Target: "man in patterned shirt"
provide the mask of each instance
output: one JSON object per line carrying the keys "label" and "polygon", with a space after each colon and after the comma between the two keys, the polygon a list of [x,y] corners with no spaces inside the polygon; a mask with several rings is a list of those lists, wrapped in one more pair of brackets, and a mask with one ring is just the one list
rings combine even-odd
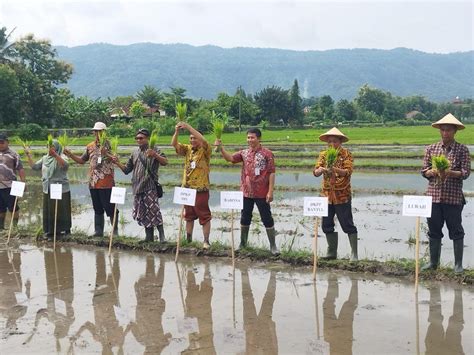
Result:
{"label": "man in patterned shirt", "polygon": [[335,127],[320,136],[319,139],[338,150],[337,158],[332,167],[328,167],[326,161],[326,154],[327,150],[321,152],[313,172],[314,177],[323,176],[321,196],[328,197],[328,216],[322,218],[322,227],[323,231],[326,235],[328,246],[326,259],[337,259],[338,238],[338,234],[335,230],[334,218],[336,214],[343,231],[348,234],[351,249],[351,261],[358,261],[358,232],[353,220],[351,205],[351,183],[350,181],[353,169],[353,159],[351,153],[347,149],[342,147],[342,143],[350,139]]}
{"label": "man in patterned shirt", "polygon": [[[101,122],[96,122],[92,130],[95,136],[95,140],[87,145],[85,151],[81,156],[77,156],[67,149],[64,149],[64,154],[79,164],[84,164],[88,161],[90,162],[89,169],[89,188],[94,210],[94,224],[95,230],[93,236],[97,236],[102,237],[104,232],[104,211],[110,219],[113,224],[113,215],[115,204],[110,203],[110,198],[112,189],[115,185],[114,178],[114,165],[112,160],[106,154],[110,148],[110,144],[107,140],[102,148],[100,145],[100,136],[104,133],[107,128],[105,124]],[[118,223],[116,223],[113,231],[116,236],[118,233]]]}
{"label": "man in patterned shirt", "polygon": [[[449,237],[453,242],[455,263],[454,270],[457,274],[463,272],[462,262],[464,243],[464,230],[462,226],[462,210],[466,202],[462,191],[463,181],[470,176],[470,155],[467,147],[455,141],[454,137],[457,131],[466,127],[451,114],[447,115],[431,125],[440,131],[441,141],[427,147],[424,156],[423,167],[421,171],[422,176],[430,181],[425,195],[432,196],[432,210],[431,217],[427,219],[429,231],[430,261],[423,269],[436,269],[439,265],[441,249],[442,229],[445,221],[449,232]],[[449,160],[449,168],[444,171],[436,171],[432,165],[432,157],[443,155]]]}
{"label": "man in patterned shirt", "polygon": [[220,139],[214,143],[220,148],[221,153],[225,160],[234,164],[243,162],[241,173],[241,190],[244,196],[244,205],[241,214],[241,237],[240,248],[246,248],[249,231],[254,206],[256,203],[262,221],[265,226],[272,254],[277,255],[279,252],[276,246],[274,222],[271,211],[270,204],[273,200],[273,196],[275,177],[275,166],[273,153],[268,149],[262,147],[260,142],[261,138],[261,131],[256,128],[250,128],[247,132],[247,141],[249,148],[239,151],[232,155],[225,150]]}
{"label": "man in patterned shirt", "polygon": [[0,136],[0,230],[5,228],[4,227],[7,209],[12,213],[12,216],[14,225],[18,225],[19,213],[19,208],[17,204],[15,211],[13,211],[15,197],[10,195],[12,181],[17,181],[17,175],[19,176],[21,181],[25,183],[25,172],[19,156],[18,154],[9,148],[9,141],[6,134],[1,133]]}
{"label": "man in patterned shirt", "polygon": [[[184,218],[186,221],[186,227],[187,241],[191,243],[195,219],[199,219],[199,223],[202,225],[204,238],[203,249],[210,249],[209,240],[212,216],[209,207],[209,180],[210,160],[212,148],[201,133],[185,122],[181,122],[176,125],[175,130],[171,143],[178,155],[185,157],[185,164],[182,181],[182,187],[189,188],[197,190],[196,197],[195,206],[184,206]],[[179,130],[184,128],[190,132],[189,140],[191,144],[182,144],[178,142]]]}

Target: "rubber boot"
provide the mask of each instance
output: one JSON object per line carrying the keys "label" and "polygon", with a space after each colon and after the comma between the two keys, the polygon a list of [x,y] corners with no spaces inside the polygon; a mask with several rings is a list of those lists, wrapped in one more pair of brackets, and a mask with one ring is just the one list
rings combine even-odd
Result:
{"label": "rubber boot", "polygon": [[153,242],[154,240],[154,228],[152,227],[148,227],[150,228],[145,228],[145,232],[146,236],[145,238],[145,242]]}
{"label": "rubber boot", "polygon": [[326,237],[328,245],[327,252],[326,256],[321,258],[327,260],[332,260],[337,258],[338,238],[338,233],[336,232],[332,232],[330,233],[326,233]]}
{"label": "rubber boot", "polygon": [[[113,235],[115,236],[118,236],[118,217],[119,213],[117,210],[115,224],[113,231]],[[111,216],[110,218],[111,226],[113,223],[113,216]]]}
{"label": "rubber boot", "polygon": [[248,239],[249,232],[250,226],[246,226],[242,225],[241,226],[240,244],[239,248],[246,248]]}
{"label": "rubber boot", "polygon": [[0,230],[1,230],[5,229],[5,223],[6,213],[2,212],[4,213],[0,213]]}
{"label": "rubber boot", "polygon": [[431,238],[429,238],[430,261],[428,265],[426,265],[421,268],[422,271],[427,270],[435,270],[438,268],[440,260],[441,248],[441,239]]}
{"label": "rubber boot", "polygon": [[279,253],[279,252],[276,246],[275,239],[276,232],[274,227],[270,227],[272,228],[266,228],[267,235],[269,242],[270,246],[270,250],[273,255],[278,255]]}
{"label": "rubber boot", "polygon": [[462,263],[463,257],[464,242],[463,241],[464,238],[459,239],[453,240],[454,258],[455,259],[454,270],[455,273],[462,273],[463,271]]}
{"label": "rubber boot", "polygon": [[165,236],[164,229],[163,225],[159,225],[158,224],[157,229],[159,233],[159,239],[160,243],[165,243],[166,241]]}
{"label": "rubber boot", "polygon": [[95,214],[94,217],[94,227],[95,231],[94,232],[93,237],[103,237],[104,227],[104,217],[103,213],[102,215]]}
{"label": "rubber boot", "polygon": [[358,235],[357,233],[353,233],[348,235],[351,248],[351,254],[350,261],[358,261]]}

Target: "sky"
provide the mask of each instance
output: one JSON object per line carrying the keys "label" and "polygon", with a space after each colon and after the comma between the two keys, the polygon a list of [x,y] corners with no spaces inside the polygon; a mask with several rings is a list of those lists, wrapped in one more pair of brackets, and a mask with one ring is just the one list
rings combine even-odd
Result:
{"label": "sky", "polygon": [[159,0],[124,1],[112,0],[99,1],[85,0],[80,1],[64,0],[0,0],[0,27],[16,28],[12,37],[16,39],[31,32],[38,38],[47,38],[55,45],[76,46],[99,42],[121,45],[142,42],[165,43],[184,43],[197,46],[214,45],[226,48],[237,47],[255,47],[297,50],[324,50],[340,48],[369,48],[388,49],[403,47],[434,53],[446,53],[473,50],[473,1],[435,1],[365,0],[326,1],[224,0],[167,1]]}

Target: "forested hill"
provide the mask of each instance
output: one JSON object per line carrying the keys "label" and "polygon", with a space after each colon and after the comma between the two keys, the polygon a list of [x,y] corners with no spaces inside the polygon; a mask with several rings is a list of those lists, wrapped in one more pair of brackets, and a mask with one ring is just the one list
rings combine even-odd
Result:
{"label": "forested hill", "polygon": [[295,78],[298,79],[302,96],[318,96],[329,94],[335,99],[355,97],[359,87],[366,83],[372,86],[401,96],[422,95],[436,101],[446,101],[458,96],[462,98],[473,97],[474,67],[474,51],[448,54],[433,54],[402,48],[390,50],[360,49],[343,49],[323,51],[294,51],[275,49],[243,48],[226,49],[214,46],[197,47],[180,44],[167,45],[146,43],[123,46],[104,44],[93,44],[75,47],[57,47],[59,57],[74,65],[74,74],[68,85],[74,94],[92,97],[114,97],[120,95],[132,95],[148,84],[167,91],[170,87],[182,87],[187,89],[187,95],[193,97],[213,98],[221,91],[233,94],[239,85],[248,93],[254,93],[267,86],[275,85],[290,89]]}

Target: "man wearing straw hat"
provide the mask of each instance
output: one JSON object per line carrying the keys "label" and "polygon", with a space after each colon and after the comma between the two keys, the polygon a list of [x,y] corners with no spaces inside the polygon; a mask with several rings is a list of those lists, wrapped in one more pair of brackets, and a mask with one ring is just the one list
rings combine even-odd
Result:
{"label": "man wearing straw hat", "polygon": [[338,237],[338,232],[335,231],[334,217],[336,215],[343,230],[348,236],[351,248],[351,254],[350,261],[358,261],[358,232],[353,220],[351,204],[351,184],[350,180],[353,168],[353,159],[351,154],[348,149],[342,147],[342,143],[346,142],[350,139],[335,127],[318,137],[319,139],[337,150],[337,157],[332,166],[328,166],[327,161],[327,150],[321,152],[312,174],[316,177],[323,175],[321,196],[328,197],[328,216],[322,218],[322,229],[326,236],[328,245],[326,259],[337,259]]}
{"label": "man wearing straw hat", "polygon": [[[431,217],[427,219],[430,255],[430,262],[422,270],[435,269],[439,266],[441,249],[441,241],[443,237],[442,229],[445,222],[449,232],[449,237],[453,242],[455,264],[454,269],[455,273],[463,273],[462,265],[464,242],[464,230],[462,226],[462,211],[465,203],[466,203],[462,189],[464,180],[470,176],[470,157],[468,147],[455,141],[454,137],[457,131],[466,127],[450,113],[431,125],[440,130],[441,141],[426,147],[421,175],[430,181],[425,195],[432,196],[432,210]],[[449,162],[449,166],[446,170],[438,171],[432,165],[432,157],[445,156]]]}
{"label": "man wearing straw hat", "polygon": [[[89,171],[89,188],[94,210],[94,237],[102,237],[104,232],[104,211],[110,219],[112,225],[115,204],[110,203],[110,198],[112,189],[115,185],[114,178],[114,165],[112,160],[107,156],[107,152],[110,148],[110,143],[106,140],[102,148],[100,144],[101,137],[105,132],[107,128],[105,124],[101,122],[96,122],[92,130],[95,136],[95,140],[87,145],[85,150],[82,156],[77,156],[67,149],[64,149],[64,154],[79,164],[84,164],[88,161],[90,162]],[[116,222],[113,233],[118,236],[118,225]]]}
{"label": "man wearing straw hat", "polygon": [[12,214],[14,226],[18,224],[19,214],[19,209],[18,204],[13,212],[15,197],[10,195],[12,182],[17,180],[17,173],[23,183],[26,180],[25,172],[19,155],[9,148],[9,142],[8,137],[5,133],[0,133],[0,230],[4,229],[4,227],[7,210],[9,210]]}

